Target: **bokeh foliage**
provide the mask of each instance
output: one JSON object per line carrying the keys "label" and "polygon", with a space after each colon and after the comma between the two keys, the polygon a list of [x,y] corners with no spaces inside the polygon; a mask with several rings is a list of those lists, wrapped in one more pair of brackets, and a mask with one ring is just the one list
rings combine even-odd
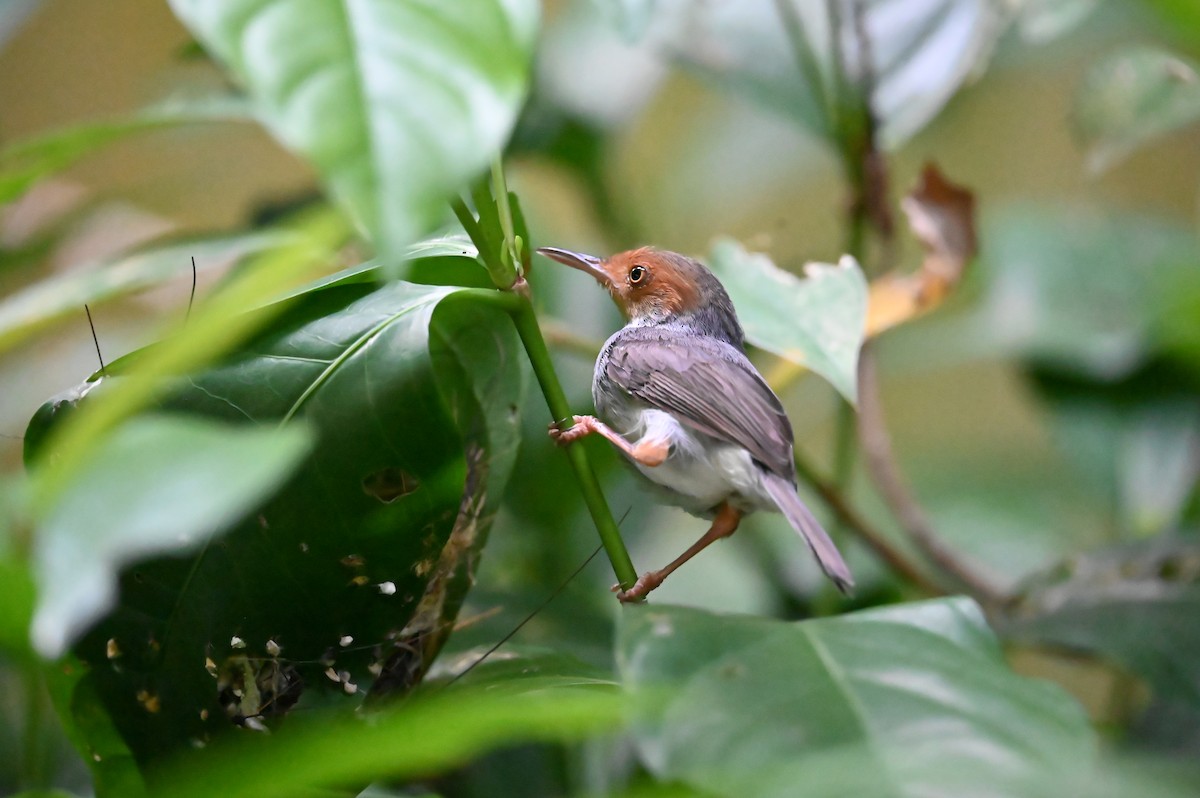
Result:
{"label": "bokeh foliage", "polygon": [[[0,367],[14,387],[49,339],[88,304],[146,328],[116,361],[75,370],[40,409],[29,401],[4,418],[32,418],[0,489],[0,685],[21,709],[0,738],[0,789],[137,794],[592,795],[805,794],[1192,795],[1200,782],[1200,646],[1194,628],[1200,556],[1200,268],[1194,200],[1119,205],[1093,189],[1196,131],[1200,21],[1181,4],[974,0],[693,3],[664,0],[470,0],[450,4],[420,0],[172,0],[174,52],[157,79],[194,94],[27,135],[0,148]],[[701,533],[702,522],[654,507],[602,444],[577,443],[567,459],[543,437],[548,418],[587,410],[591,354],[616,322],[600,291],[529,257],[541,243],[606,252],[649,241],[706,256],[735,299],[756,358],[797,420],[804,493],[846,547],[861,588],[853,600],[836,597],[777,518],[753,518],[731,542],[687,565],[645,606],[616,608],[598,562],[560,591],[605,526],[603,500],[588,485],[592,462],[641,569],[661,564]],[[186,149],[257,124],[287,149],[299,192],[242,216],[234,229],[154,230],[132,243],[90,244],[80,229],[123,189],[92,177],[86,200],[63,215],[54,196],[114,150]],[[984,167],[1000,133],[970,120],[1008,72],[1028,83],[1001,111],[1046,124],[1045,140],[1077,136],[1078,191],[1008,189]],[[936,160],[984,209],[904,193],[911,163]],[[63,11],[0,8],[0,48]],[[1038,118],[1037,70],[1073,73],[1072,95]],[[715,209],[721,229],[687,237],[689,209]],[[878,370],[888,411],[915,383],[917,399],[880,429]],[[212,205],[224,200],[203,181],[218,165],[198,163],[191,189]],[[174,291],[158,322],[135,297]],[[478,658],[529,612],[534,618],[476,669]],[[789,227],[824,230],[813,245],[789,243]],[[201,283],[193,307],[186,290],[194,255]],[[72,330],[74,351],[92,354],[86,327]]]}

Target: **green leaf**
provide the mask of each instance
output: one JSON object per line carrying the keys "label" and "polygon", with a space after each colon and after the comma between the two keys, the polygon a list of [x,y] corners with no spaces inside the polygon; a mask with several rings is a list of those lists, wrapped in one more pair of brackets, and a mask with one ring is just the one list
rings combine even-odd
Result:
{"label": "green leaf", "polygon": [[497,155],[510,131],[524,94],[540,7],[532,0],[461,0],[451,3],[428,0],[251,0],[171,0],[176,14],[246,88],[266,125],[282,142],[311,161],[336,199],[373,238],[385,257],[392,257],[440,220],[446,199]]}
{"label": "green leaf", "polygon": [[426,684],[427,689],[440,690],[446,684],[453,681],[456,686],[472,689],[482,688],[491,691],[507,692],[565,688],[609,688],[617,686],[610,671],[603,671],[561,651],[547,648],[508,644],[492,652],[490,646],[475,648],[456,653],[453,657],[440,663]]}
{"label": "green leaf", "polygon": [[1064,776],[1088,770],[1094,757],[1094,739],[1082,710],[1058,688],[1016,676],[1009,669],[977,606],[962,598],[903,605],[834,618],[791,623],[748,617],[722,616],[676,607],[629,607],[621,616],[618,668],[643,710],[636,731],[637,750],[659,779],[678,779],[720,795],[791,796],[799,783],[814,795],[894,796],[992,794],[1000,795],[1047,794],[1045,782],[1061,784]]}
{"label": "green leaf", "polygon": [[1200,708],[1200,629],[1200,543],[1190,539],[1159,539],[1105,549],[1066,559],[1060,566],[1026,583],[1011,608],[1002,630],[1009,639],[1046,644],[1101,654],[1145,678],[1163,697],[1185,701]]}
{"label": "green leaf", "polygon": [[24,542],[28,536],[28,522],[25,517],[27,498],[27,482],[20,475],[9,475],[0,482],[0,609],[0,657],[7,657],[19,663],[30,664],[37,660],[29,642],[29,627],[35,601],[35,589]]}
{"label": "green leaf", "polygon": [[118,429],[37,529],[33,562],[39,595],[31,632],[36,649],[47,659],[58,658],[92,622],[104,616],[116,601],[117,573],[123,566],[158,554],[181,554],[199,548],[275,490],[307,454],[310,439],[300,425],[279,430],[254,429],[189,419],[150,416],[136,419]]}
{"label": "green leaf", "polygon": [[29,626],[35,604],[35,590],[33,578],[27,564],[0,554],[0,607],[4,608],[0,615],[0,651],[6,657],[32,661],[34,657],[29,641]]}
{"label": "green leaf", "polygon": [[42,280],[0,302],[0,350],[8,349],[37,332],[71,314],[79,314],[86,302],[92,306],[140,291],[190,272],[191,258],[195,257],[198,271],[257,253],[297,243],[296,237],[284,231],[269,231],[214,238],[160,244],[101,263]]}
{"label": "green leaf", "polygon": [[367,718],[327,713],[296,720],[274,735],[240,740],[241,745],[220,745],[179,758],[160,769],[155,794],[172,798],[208,798],[215,794],[231,798],[302,794],[317,787],[334,788],[384,777],[413,778],[453,766],[493,748],[534,741],[572,741],[618,728],[625,710],[616,691],[554,689],[513,695],[474,690],[447,692],[386,709]]}
{"label": "green leaf", "polygon": [[1100,510],[1115,514],[1121,531],[1131,536],[1147,537],[1178,529],[1200,474],[1200,423],[1195,396],[1195,379],[1190,388],[1168,370],[1150,368],[1130,379],[1113,385],[1069,378],[1048,369],[1033,369],[1036,386],[1049,411],[1058,448],[1093,491]]}
{"label": "green leaf", "polygon": [[1088,151],[1088,165],[1094,171],[1103,171],[1122,160],[1141,146],[1170,132],[1200,121],[1200,74],[1193,62],[1161,49],[1141,46],[1108,56],[1091,67],[1076,92],[1073,114],[1077,136]]}
{"label": "green leaf", "polygon": [[135,798],[145,795],[145,784],[130,750],[119,734],[108,712],[101,702],[92,684],[84,679],[86,670],[75,658],[69,656],[45,669],[46,683],[66,735],[90,769],[94,789],[97,796],[127,796]]}
{"label": "green leaf", "polygon": [[0,151],[0,205],[15,200],[41,179],[65,169],[91,153],[132,135],[186,125],[235,121],[252,121],[248,106],[238,99],[226,98],[211,99],[164,103],[127,117],[83,124],[10,145]]}
{"label": "green leaf", "polygon": [[[264,723],[287,712],[297,697],[309,707],[331,702],[357,707],[365,693],[404,692],[420,680],[452,628],[516,453],[523,378],[515,330],[505,311],[486,301],[497,294],[393,282],[379,289],[363,284],[332,286],[302,295],[238,352],[205,372],[178,379],[162,401],[163,409],[237,422],[276,425],[287,419],[303,420],[318,438],[311,457],[280,492],[242,518],[233,530],[189,557],[157,558],[123,571],[119,605],[73,649],[92,670],[87,677],[141,764],[235,728],[230,721],[262,714]],[[103,379],[79,405],[119,388],[122,376]],[[74,405],[62,401],[34,423],[43,428]]]}
{"label": "green leaf", "polygon": [[1023,38],[1035,44],[1045,44],[1064,35],[1077,27],[1089,17],[1099,4],[1099,0],[1024,0],[1017,4],[1015,10],[1017,26]]}
{"label": "green leaf", "polygon": [[[437,261],[450,258],[477,260],[479,251],[467,236],[460,234],[450,234],[420,241],[407,247],[401,255],[401,262],[409,267],[402,275],[410,280],[417,261]],[[337,272],[287,294],[279,299],[288,299],[333,286],[380,282],[387,265],[378,260],[372,260]]]}
{"label": "green leaf", "polygon": [[1031,208],[1024,206],[987,217],[981,237],[983,248],[980,261],[988,283],[979,321],[981,342],[994,352],[1020,356],[1067,372],[1107,382],[1126,377],[1144,364],[1158,349],[1158,319],[1166,306],[1166,299],[1197,283],[1195,266],[1200,258],[1193,233],[1186,228],[1127,213],[1101,213],[1080,209]]}
{"label": "green leaf", "polygon": [[54,429],[53,458],[30,458],[30,440],[46,431],[34,427],[26,439],[27,464],[33,467],[31,502],[34,514],[45,514],[102,441],[120,423],[158,399],[167,384],[162,378],[201,368],[236,347],[288,306],[282,302],[265,308],[261,306],[292,286],[325,272],[333,250],[346,239],[345,217],[321,206],[298,213],[286,228],[295,238],[279,247],[268,250],[242,264],[218,289],[207,294],[191,315],[179,321],[181,332],[143,350],[129,372],[135,378],[107,384],[105,391],[93,392],[82,411]]}
{"label": "green leaf", "polygon": [[[831,106],[838,100],[849,106],[853,98],[838,98],[831,32],[837,23],[840,42],[852,64],[859,64],[851,3],[841,0],[829,3],[800,0],[743,0],[737,3],[657,3],[613,0],[609,4],[628,32],[654,30],[657,45],[683,66],[744,97],[756,100],[789,116],[821,137],[835,138],[838,133]],[[899,3],[892,0],[868,0],[862,3],[863,27],[870,38],[874,90],[870,101],[884,142],[888,147],[897,147],[925,126],[955,93],[986,62],[1007,21],[1007,13],[989,0],[932,0],[920,3]]]}
{"label": "green leaf", "polygon": [[1193,45],[1200,44],[1200,7],[1190,0],[1147,0],[1147,5],[1155,10],[1164,20],[1173,36],[1183,38]]}
{"label": "green leaf", "polygon": [[800,279],[776,266],[765,254],[748,252],[732,239],[721,239],[713,244],[709,265],[721,280],[734,303],[750,343],[812,370],[824,377],[850,402],[855,402],[857,394],[857,362],[865,331],[868,291],[866,280],[859,265],[852,257],[846,256],[838,265],[811,263],[805,266],[806,279]]}

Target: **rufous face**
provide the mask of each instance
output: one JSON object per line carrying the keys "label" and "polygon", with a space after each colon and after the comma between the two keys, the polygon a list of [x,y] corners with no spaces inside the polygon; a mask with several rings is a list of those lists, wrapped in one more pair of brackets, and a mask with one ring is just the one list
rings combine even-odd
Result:
{"label": "rufous face", "polygon": [[554,248],[543,248],[538,251],[559,262],[588,273],[607,289],[626,317],[631,319],[678,314],[695,308],[701,300],[699,288],[668,254],[649,246],[616,254],[604,260],[587,255]]}

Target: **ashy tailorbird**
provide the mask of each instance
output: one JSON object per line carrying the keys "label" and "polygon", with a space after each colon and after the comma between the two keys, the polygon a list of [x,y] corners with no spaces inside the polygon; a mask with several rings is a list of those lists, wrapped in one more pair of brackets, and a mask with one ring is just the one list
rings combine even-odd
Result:
{"label": "ashy tailorbird", "polygon": [[596,362],[592,390],[597,417],[576,415],[568,430],[552,423],[549,434],[562,445],[590,434],[600,434],[620,450],[642,476],[664,489],[668,500],[695,515],[713,520],[710,530],[664,569],[643,573],[632,588],[617,595],[623,601],[636,601],[658,587],[669,574],[716,540],[732,535],[744,515],[755,510],[780,511],[806,542],[823,570],[843,593],[853,587],[852,575],[829,536],[797,495],[792,426],[778,398],[744,354],[744,335],[730,298],[718,279],[700,263],[677,253],[645,247],[603,259],[558,248],[539,248],[542,255],[589,274],[608,290],[628,320],[627,325],[607,340]]}

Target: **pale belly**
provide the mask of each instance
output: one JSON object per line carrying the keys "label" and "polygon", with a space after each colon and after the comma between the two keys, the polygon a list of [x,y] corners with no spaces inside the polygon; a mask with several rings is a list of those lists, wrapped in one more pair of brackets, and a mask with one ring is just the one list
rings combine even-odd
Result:
{"label": "pale belly", "polygon": [[727,500],[744,511],[761,510],[777,510],[774,503],[761,485],[760,470],[745,449],[718,441],[686,426],[664,411],[643,408],[609,423],[632,442],[643,437],[668,440],[671,444],[670,456],[661,464],[652,468],[633,461],[634,468],[648,480],[665,489],[665,499],[696,515],[707,516],[718,505]]}

